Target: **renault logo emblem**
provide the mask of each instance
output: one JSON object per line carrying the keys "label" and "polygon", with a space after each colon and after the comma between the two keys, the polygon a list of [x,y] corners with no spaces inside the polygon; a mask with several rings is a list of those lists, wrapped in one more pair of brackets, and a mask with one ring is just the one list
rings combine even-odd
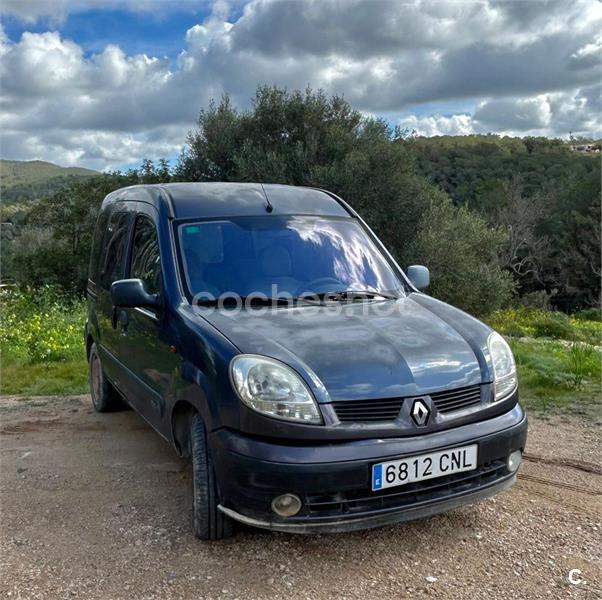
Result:
{"label": "renault logo emblem", "polygon": [[426,426],[429,416],[429,410],[424,401],[419,399],[414,401],[411,411],[411,416],[415,423],[419,426]]}

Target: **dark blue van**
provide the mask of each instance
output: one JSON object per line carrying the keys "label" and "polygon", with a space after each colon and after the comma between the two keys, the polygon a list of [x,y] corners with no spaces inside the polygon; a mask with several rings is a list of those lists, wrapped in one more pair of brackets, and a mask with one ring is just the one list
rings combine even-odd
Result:
{"label": "dark blue van", "polygon": [[89,313],[85,331],[92,398],[96,411],[110,411],[125,401],[192,463],[193,531],[201,539],[219,539],[229,535],[235,521],[262,528],[299,533],[344,531],[379,526],[437,513],[487,497],[513,485],[526,442],[527,419],[518,401],[516,366],[506,340],[478,320],[419,291],[428,285],[428,269],[412,265],[405,274],[365,223],[343,200],[325,190],[277,185],[225,183],[175,183],[129,187],[111,193],[103,201],[93,242],[87,291]]}

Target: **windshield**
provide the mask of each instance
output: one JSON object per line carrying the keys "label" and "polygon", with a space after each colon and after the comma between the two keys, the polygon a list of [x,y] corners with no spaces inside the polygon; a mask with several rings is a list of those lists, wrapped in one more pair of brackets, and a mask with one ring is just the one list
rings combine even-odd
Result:
{"label": "windshield", "polygon": [[403,290],[403,284],[368,235],[356,221],[345,219],[268,215],[181,224],[179,228],[179,240],[184,271],[190,295],[208,294],[216,298],[228,294],[246,297],[256,294],[264,294],[269,297],[283,294],[295,297],[310,293],[342,292],[347,290],[372,292],[385,295],[399,295]]}

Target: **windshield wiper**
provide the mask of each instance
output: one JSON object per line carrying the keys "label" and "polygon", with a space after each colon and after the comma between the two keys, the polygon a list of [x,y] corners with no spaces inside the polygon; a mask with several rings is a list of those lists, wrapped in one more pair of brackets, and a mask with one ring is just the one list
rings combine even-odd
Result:
{"label": "windshield wiper", "polygon": [[394,300],[399,298],[395,295],[367,290],[344,290],[342,291],[336,291],[316,293],[310,293],[300,296],[299,299],[311,302],[312,300],[323,301],[345,301],[364,300],[381,299]]}
{"label": "windshield wiper", "polygon": [[222,298],[200,298],[193,301],[194,306],[234,308],[242,306],[249,307],[282,306],[298,306],[302,303],[312,304],[316,302],[333,301],[331,302],[344,301],[354,301],[380,299],[393,300],[398,299],[398,296],[390,294],[365,290],[345,290],[341,291],[336,291],[316,293],[310,293],[296,297],[269,297],[252,295],[244,296],[226,296]]}

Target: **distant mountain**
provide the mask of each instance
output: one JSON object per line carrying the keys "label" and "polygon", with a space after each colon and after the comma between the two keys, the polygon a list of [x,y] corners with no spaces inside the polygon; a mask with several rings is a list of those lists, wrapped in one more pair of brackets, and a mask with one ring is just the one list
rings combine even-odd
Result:
{"label": "distant mountain", "polygon": [[17,161],[0,159],[0,196],[3,203],[26,202],[50,195],[59,190],[75,178],[80,178],[100,175],[99,172],[89,169],[77,167],[62,167],[52,163],[41,161]]}

